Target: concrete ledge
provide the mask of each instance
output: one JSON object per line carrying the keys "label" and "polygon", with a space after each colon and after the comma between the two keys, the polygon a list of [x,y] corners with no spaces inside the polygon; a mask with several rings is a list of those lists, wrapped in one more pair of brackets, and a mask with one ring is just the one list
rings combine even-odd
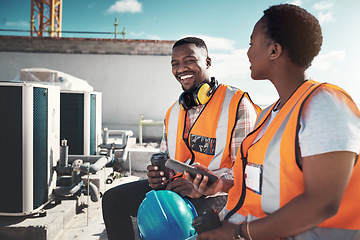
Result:
{"label": "concrete ledge", "polygon": [[70,221],[76,214],[77,200],[63,200],[60,205],[51,204],[47,205],[44,210],[45,210],[46,216],[35,215],[31,216],[21,217],[0,217],[0,239],[13,240],[25,239],[28,240],[40,240],[55,239],[59,232],[63,230],[66,222]]}
{"label": "concrete ledge", "polygon": [[[128,161],[131,161],[131,169],[135,171],[147,171],[146,168],[150,163],[150,158],[152,154],[160,152],[159,148],[147,147],[137,146],[133,146],[129,151]],[[126,163],[123,165],[128,166],[129,163]]]}

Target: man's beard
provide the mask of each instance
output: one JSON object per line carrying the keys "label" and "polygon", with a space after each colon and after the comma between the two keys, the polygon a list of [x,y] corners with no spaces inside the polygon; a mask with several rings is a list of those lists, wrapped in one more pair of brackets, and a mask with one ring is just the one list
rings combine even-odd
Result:
{"label": "man's beard", "polygon": [[193,85],[190,89],[186,90],[187,89],[184,89],[183,85],[182,88],[184,91],[184,92],[189,93],[190,93],[190,94],[194,92],[198,86]]}

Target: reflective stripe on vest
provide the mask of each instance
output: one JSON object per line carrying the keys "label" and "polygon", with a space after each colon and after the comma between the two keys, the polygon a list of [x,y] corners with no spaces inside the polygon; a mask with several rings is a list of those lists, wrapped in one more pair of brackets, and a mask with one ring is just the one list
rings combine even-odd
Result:
{"label": "reflective stripe on vest", "polygon": [[[275,104],[265,110],[260,114],[256,124],[255,130],[249,134],[242,144],[234,166],[235,184],[233,188],[229,191],[228,204],[227,209],[236,211],[243,216],[251,215],[255,217],[260,218],[272,213],[280,208],[297,196],[304,192],[303,175],[299,163],[298,143],[297,137],[299,126],[300,115],[305,102],[313,92],[321,88],[325,87],[336,93],[338,97],[343,99],[351,107],[356,106],[346,92],[335,86],[328,84],[321,84],[314,81],[306,81],[299,87],[293,95],[277,114],[273,121],[259,141],[253,144],[253,143],[263,124],[268,117]],[[337,214],[318,225],[318,227],[352,229],[360,229],[360,210],[355,203],[360,197],[360,165],[356,164]],[[243,172],[243,165],[249,163],[263,165],[261,195],[247,188],[245,196],[245,200],[243,204],[238,204],[241,208],[235,208],[239,200],[239,194],[242,190]]]}
{"label": "reflective stripe on vest", "polygon": [[178,129],[177,130],[178,126],[177,125],[180,113],[180,106],[178,102],[175,102],[171,108],[170,116],[168,121],[168,125],[166,126],[171,126],[172,129],[169,132],[169,127],[165,128],[167,129],[167,135],[168,151],[170,158],[175,159],[176,145],[176,141]]}
{"label": "reflective stripe on vest", "polygon": [[[196,161],[212,170],[222,169],[221,172],[215,172],[218,174],[233,166],[230,156],[230,147],[232,132],[235,125],[238,106],[244,94],[241,90],[236,89],[226,85],[221,84],[208,102],[191,128],[188,137],[184,142],[183,135],[186,116],[186,111],[182,110],[177,102],[168,110],[166,118],[166,125],[168,146],[169,156],[174,159],[184,162],[190,158]],[[210,154],[204,154],[193,149],[189,150],[191,143],[190,137],[202,136],[215,141],[215,150]]]}

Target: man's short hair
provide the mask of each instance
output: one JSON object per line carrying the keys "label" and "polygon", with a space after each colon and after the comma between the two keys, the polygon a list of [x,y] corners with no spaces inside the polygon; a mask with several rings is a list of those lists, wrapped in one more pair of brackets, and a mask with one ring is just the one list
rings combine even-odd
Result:
{"label": "man's short hair", "polygon": [[173,49],[178,46],[185,44],[192,44],[190,43],[197,45],[195,46],[201,49],[205,50],[206,54],[207,55],[208,55],[208,51],[207,47],[205,43],[202,39],[195,37],[185,37],[175,42],[172,48]]}

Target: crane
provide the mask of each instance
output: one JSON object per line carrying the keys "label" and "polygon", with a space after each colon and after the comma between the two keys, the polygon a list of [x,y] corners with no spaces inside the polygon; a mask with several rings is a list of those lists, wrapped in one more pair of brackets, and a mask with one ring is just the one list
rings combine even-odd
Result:
{"label": "crane", "polygon": [[37,35],[39,37],[43,37],[46,32],[48,33],[50,37],[61,37],[62,15],[62,0],[31,0],[31,36]]}

